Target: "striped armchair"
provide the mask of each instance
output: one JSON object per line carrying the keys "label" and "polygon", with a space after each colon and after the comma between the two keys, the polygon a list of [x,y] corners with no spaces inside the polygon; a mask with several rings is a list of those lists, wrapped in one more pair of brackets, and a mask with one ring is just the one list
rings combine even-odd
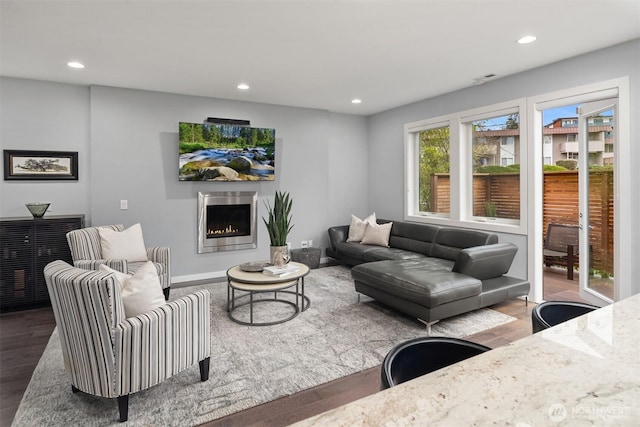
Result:
{"label": "striped armchair", "polygon": [[198,291],[143,314],[133,317],[125,318],[120,288],[113,273],[75,268],[60,260],[49,263],[43,270],[61,342],[65,368],[74,392],[81,391],[94,395],[109,398],[117,398],[121,422],[128,420],[128,400],[130,394],[149,388],[199,362],[201,382],[208,380],[211,349],[210,326],[210,294],[206,291]]}
{"label": "striped armchair", "polygon": [[[129,262],[124,259],[104,259],[102,255],[101,242],[98,228],[108,228],[117,231],[123,231],[125,227],[121,224],[96,227],[91,227],[70,231],[66,236],[70,249],[73,261],[75,267],[91,270],[98,270],[99,266],[102,264],[121,272],[132,275],[145,263],[141,262]],[[153,247],[151,248],[146,248],[148,260],[152,261],[155,265],[166,300],[168,301],[171,282],[170,267],[170,247]]]}

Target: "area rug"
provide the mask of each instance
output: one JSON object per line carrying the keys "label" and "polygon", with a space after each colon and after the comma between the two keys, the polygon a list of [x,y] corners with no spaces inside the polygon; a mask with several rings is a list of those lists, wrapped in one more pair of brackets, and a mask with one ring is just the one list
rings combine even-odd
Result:
{"label": "area rug", "polygon": [[[197,365],[150,389],[134,394],[130,397],[129,426],[188,426],[197,425],[379,365],[388,351],[396,344],[409,339],[426,335],[425,326],[366,297],[358,302],[348,267],[334,266],[312,270],[305,280],[305,291],[310,300],[309,308],[288,322],[271,326],[243,326],[231,321],[226,312],[226,282],[172,290],[172,300],[202,287],[209,289],[212,297],[211,317],[212,349],[210,379],[200,383]],[[46,425],[51,426],[91,426],[118,425],[117,400],[100,398],[82,393],[73,394],[64,370],[58,335],[55,329],[35,370],[13,422],[14,426]],[[433,326],[432,335],[463,337],[513,321],[513,317],[488,309],[483,309],[441,321]],[[280,316],[279,310],[293,309],[285,304],[256,303],[255,316]],[[244,306],[236,314],[240,317],[244,315]]]}

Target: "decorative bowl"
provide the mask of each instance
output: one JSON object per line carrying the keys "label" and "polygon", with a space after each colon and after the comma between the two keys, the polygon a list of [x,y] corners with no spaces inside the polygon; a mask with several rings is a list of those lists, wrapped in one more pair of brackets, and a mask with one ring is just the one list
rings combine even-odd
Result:
{"label": "decorative bowl", "polygon": [[263,271],[264,267],[268,266],[271,264],[267,261],[256,261],[252,262],[249,262],[242,264],[239,266],[242,271],[249,272],[259,272]]}
{"label": "decorative bowl", "polygon": [[26,203],[25,205],[33,216],[35,218],[42,218],[49,207],[51,203],[49,202],[32,202],[30,203]]}

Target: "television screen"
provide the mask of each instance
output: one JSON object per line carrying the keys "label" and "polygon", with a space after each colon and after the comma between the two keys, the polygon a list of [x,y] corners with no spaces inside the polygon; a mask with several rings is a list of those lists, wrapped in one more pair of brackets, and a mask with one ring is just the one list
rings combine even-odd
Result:
{"label": "television screen", "polygon": [[226,124],[200,123],[179,122],[179,181],[272,181],[275,177],[275,129],[250,127]]}

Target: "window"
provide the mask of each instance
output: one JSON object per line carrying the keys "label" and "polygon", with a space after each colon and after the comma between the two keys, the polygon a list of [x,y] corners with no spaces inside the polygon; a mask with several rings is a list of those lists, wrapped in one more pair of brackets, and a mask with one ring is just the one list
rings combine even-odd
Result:
{"label": "window", "polygon": [[522,135],[527,134],[520,122],[520,116],[525,107],[525,99],[457,113],[405,125],[406,190],[405,219],[411,221],[455,225],[488,230],[512,232],[523,229],[525,225],[521,213],[527,196],[521,187],[522,183],[520,166],[526,151],[521,148]]}
{"label": "window", "polygon": [[501,160],[501,166],[509,166],[514,164],[513,157],[502,157]]}
{"label": "window", "polygon": [[544,135],[543,138],[543,162],[545,165],[549,165],[553,164],[553,162],[552,158],[553,152],[552,139],[550,135]]}
{"label": "window", "polygon": [[515,166],[516,162],[516,140],[520,136],[519,114],[517,110],[510,113],[478,118],[463,124],[471,133],[472,177],[472,210],[469,214],[473,217],[482,217],[518,220],[520,211],[519,184],[519,168]]}
{"label": "window", "polygon": [[417,133],[419,144],[419,211],[446,214],[450,213],[450,179],[449,175],[450,169],[450,131],[448,126],[428,129],[423,130]]}
{"label": "window", "polygon": [[567,134],[567,142],[578,142],[577,137],[579,136],[576,134]]}

